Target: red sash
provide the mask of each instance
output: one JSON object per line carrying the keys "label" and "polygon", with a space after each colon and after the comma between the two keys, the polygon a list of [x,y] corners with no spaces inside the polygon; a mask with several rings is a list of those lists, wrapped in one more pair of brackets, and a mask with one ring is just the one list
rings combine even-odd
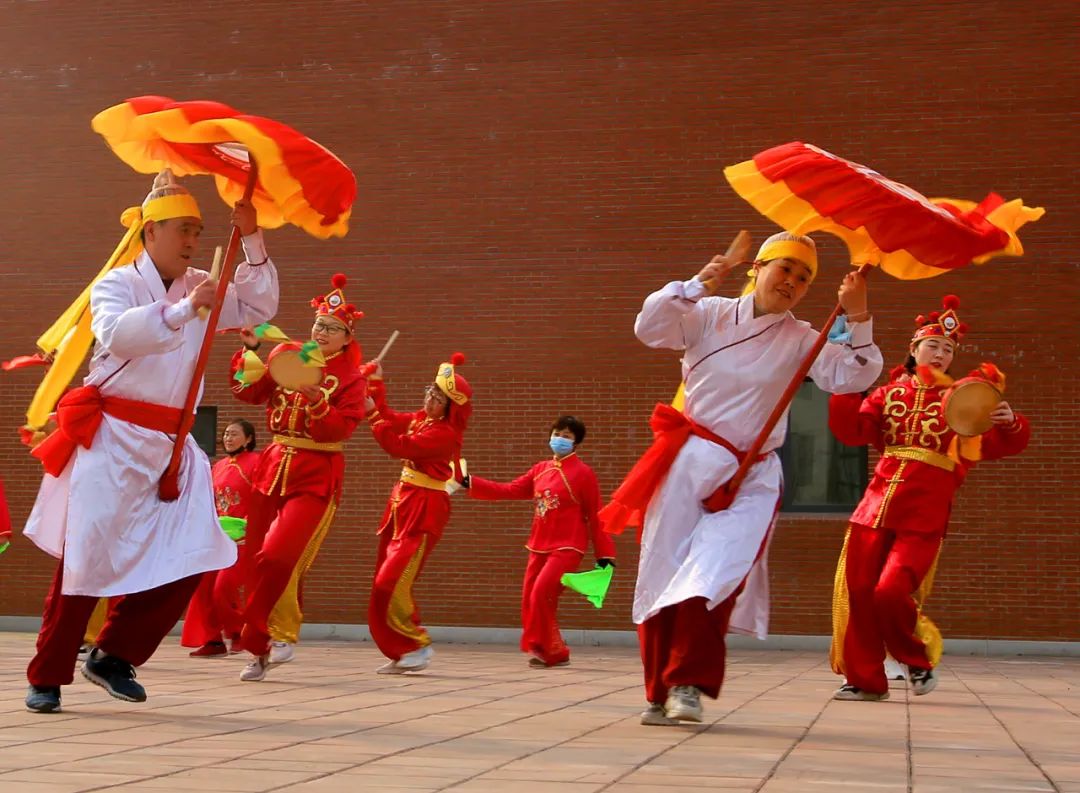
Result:
{"label": "red sash", "polygon": [[103,397],[97,386],[82,386],[68,391],[59,401],[56,412],[58,429],[33,449],[31,454],[41,460],[47,473],[57,477],[64,471],[78,444],[90,448],[105,413],[141,427],[174,435],[178,431],[182,414],[182,409],[115,397]]}
{"label": "red sash", "polygon": [[[654,434],[654,442],[633,467],[608,504],[598,512],[604,531],[612,534],[621,534],[627,526],[642,526],[644,512],[656,490],[691,434],[698,436],[722,446],[733,454],[741,464],[746,455],[725,439],[693,422],[682,413],[668,404],[657,404],[649,422]],[[712,495],[703,501],[706,511],[715,512],[727,508],[734,499],[734,493],[729,493],[722,484]],[[755,464],[767,456],[763,454],[754,459]]]}

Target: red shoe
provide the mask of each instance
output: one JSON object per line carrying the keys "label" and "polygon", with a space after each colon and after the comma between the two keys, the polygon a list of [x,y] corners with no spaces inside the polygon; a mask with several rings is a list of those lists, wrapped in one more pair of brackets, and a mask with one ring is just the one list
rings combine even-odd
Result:
{"label": "red shoe", "polygon": [[189,653],[189,656],[197,658],[202,657],[206,658],[213,657],[223,657],[229,654],[225,644],[221,641],[212,641]]}

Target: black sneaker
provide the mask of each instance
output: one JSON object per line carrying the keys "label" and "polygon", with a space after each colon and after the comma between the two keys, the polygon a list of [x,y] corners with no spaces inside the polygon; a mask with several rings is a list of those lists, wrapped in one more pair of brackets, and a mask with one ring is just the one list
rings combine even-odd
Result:
{"label": "black sneaker", "polygon": [[136,674],[133,665],[119,658],[107,655],[96,647],[82,665],[82,672],[85,678],[93,683],[102,687],[114,698],[131,702],[142,702],[147,699],[145,689],[135,681]]}
{"label": "black sneaker", "polygon": [[921,696],[930,693],[937,685],[938,681],[938,677],[933,669],[909,667],[909,679],[914,695]]}
{"label": "black sneaker", "polygon": [[25,703],[27,710],[39,713],[55,713],[61,711],[60,687],[39,687],[31,684],[28,688]]}

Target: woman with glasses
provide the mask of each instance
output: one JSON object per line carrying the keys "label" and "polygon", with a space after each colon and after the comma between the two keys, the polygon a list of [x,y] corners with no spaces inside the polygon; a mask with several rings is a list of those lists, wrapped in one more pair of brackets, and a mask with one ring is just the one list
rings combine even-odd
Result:
{"label": "woman with glasses", "polygon": [[[338,273],[332,280],[334,290],[311,301],[317,313],[311,335],[326,361],[321,384],[291,389],[278,384],[265,374],[249,383],[235,382],[235,374],[243,368],[243,349],[232,358],[233,392],[240,401],[266,405],[268,427],[273,436],[256,469],[246,537],[250,559],[244,625],[238,648],[251,652],[254,659],[241,674],[242,681],[261,681],[270,665],[282,662],[271,657],[271,623],[279,622],[283,611],[296,611],[291,621],[298,626],[301,618],[298,607],[301,585],[330,527],[341,496],[345,462],[342,448],[363,416],[367,385],[360,370],[361,350],[353,335],[354,322],[363,316],[344,296],[345,276]],[[241,331],[246,348],[257,349],[259,341],[252,332]]]}
{"label": "woman with glasses", "polygon": [[371,365],[367,417],[375,440],[388,454],[402,459],[402,472],[392,491],[381,526],[373,587],[369,604],[369,625],[372,638],[389,661],[377,670],[381,674],[398,674],[426,669],[432,656],[431,639],[420,623],[419,612],[411,591],[428,557],[439,540],[450,515],[449,489],[455,481],[455,463],[460,457],[463,435],[472,411],[472,388],[454,368],[465,363],[462,353],[454,353],[450,362],[439,365],[434,382],[425,389],[422,409],[401,414],[388,407],[380,363]]}

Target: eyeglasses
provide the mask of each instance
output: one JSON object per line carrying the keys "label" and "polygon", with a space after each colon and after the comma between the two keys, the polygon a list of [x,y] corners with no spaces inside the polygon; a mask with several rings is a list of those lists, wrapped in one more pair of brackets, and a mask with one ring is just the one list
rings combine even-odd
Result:
{"label": "eyeglasses", "polygon": [[314,332],[323,332],[329,335],[335,335],[341,333],[345,333],[347,329],[340,325],[326,323],[320,320],[314,322],[313,329]]}
{"label": "eyeglasses", "polygon": [[425,394],[432,397],[437,401],[441,403],[449,402],[449,398],[435,385],[430,385],[425,388]]}

